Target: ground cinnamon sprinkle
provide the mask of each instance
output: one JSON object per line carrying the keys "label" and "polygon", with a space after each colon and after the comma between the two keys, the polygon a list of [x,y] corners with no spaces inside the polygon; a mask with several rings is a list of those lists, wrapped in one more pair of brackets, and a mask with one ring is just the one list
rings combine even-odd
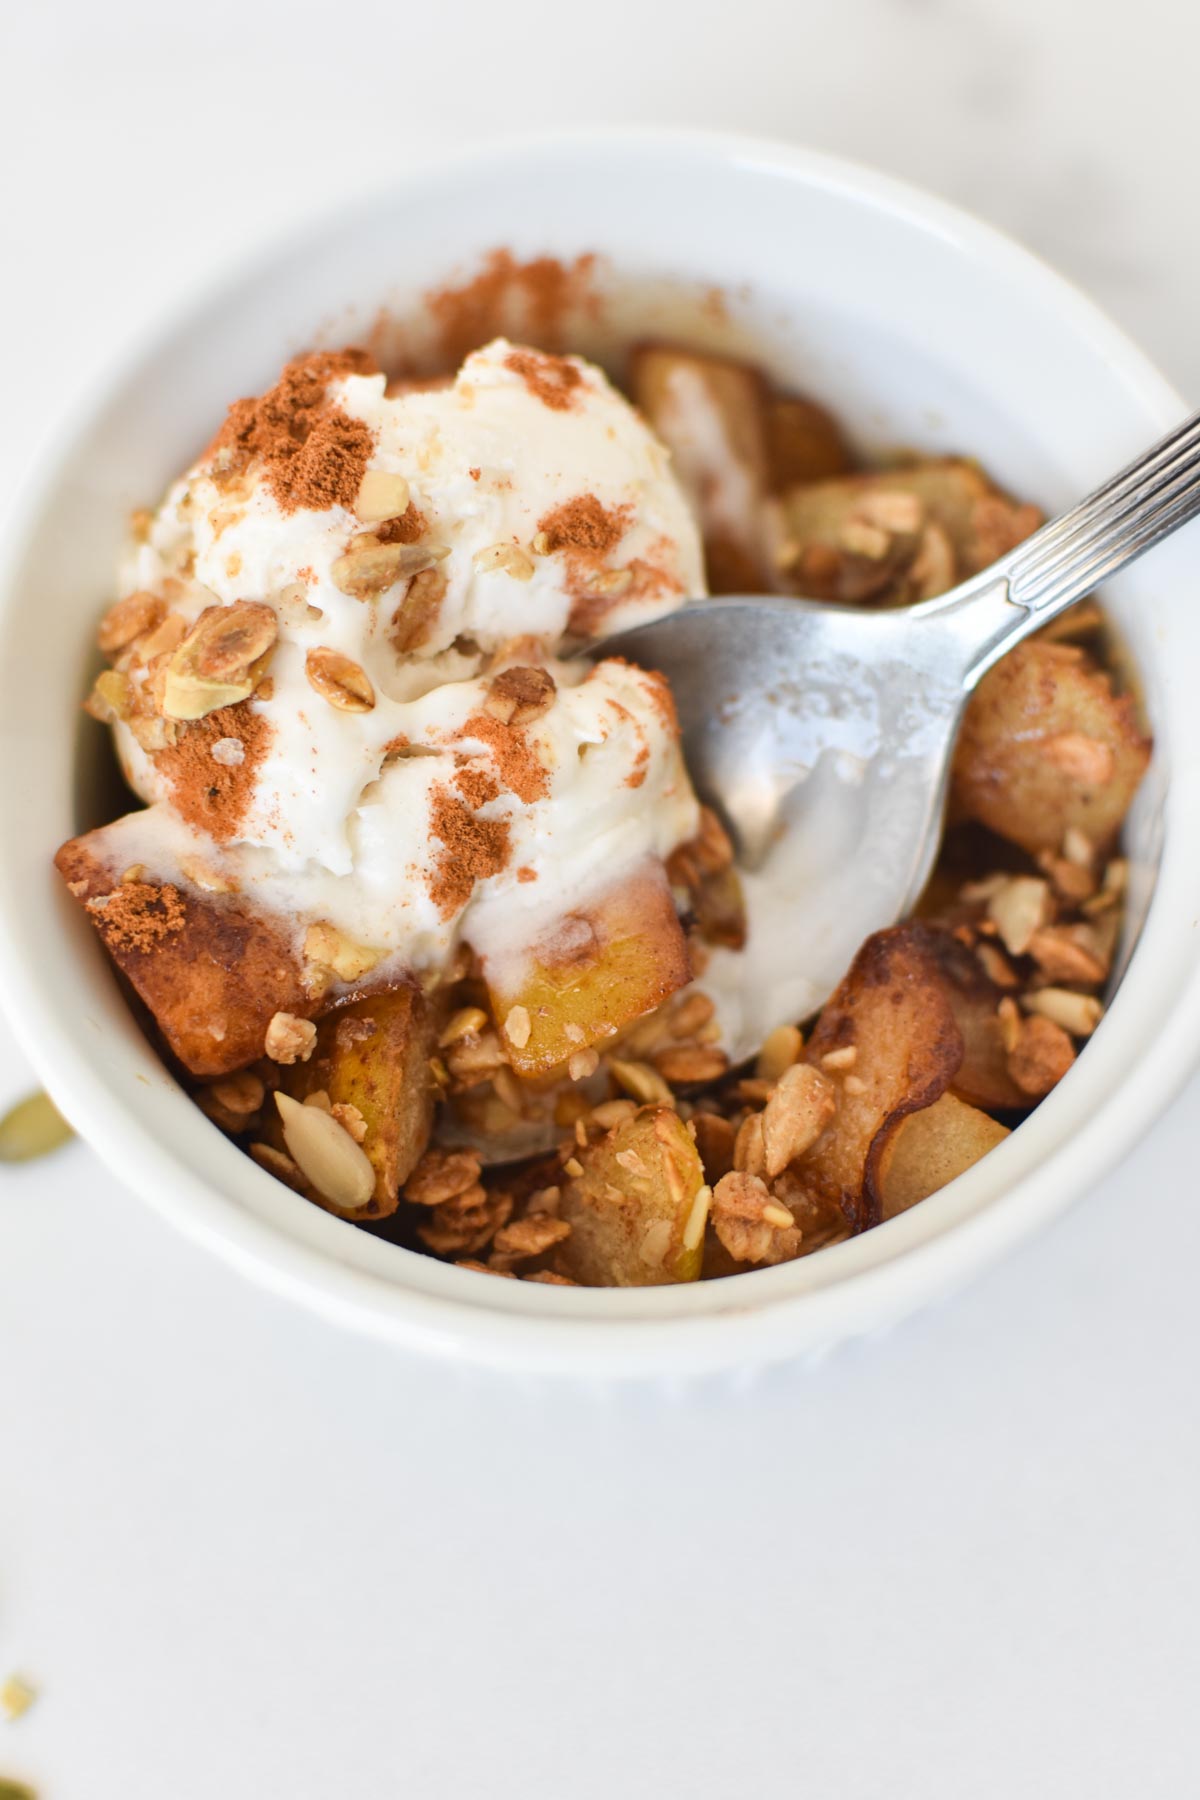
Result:
{"label": "ground cinnamon sprinkle", "polygon": [[587,253],[567,263],[545,255],[520,263],[509,250],[500,247],[487,255],[478,273],[468,281],[427,294],[425,304],[436,327],[439,353],[448,365],[456,366],[465,356],[499,334],[519,336],[547,347],[559,346],[571,316],[585,310],[594,311],[597,303],[594,290],[595,254]]}
{"label": "ground cinnamon sprinkle", "polygon": [[666,677],[662,672],[630,663],[625,657],[611,658],[636,669],[646,685],[647,696],[654,708],[667,735],[677,741],[680,736],[680,728],[677,710],[672,690]]}
{"label": "ground cinnamon sprinkle", "polygon": [[[182,729],[177,743],[156,753],[156,766],[171,784],[173,808],[182,819],[220,844],[235,837],[251,804],[259,766],[273,737],[273,728],[263,715],[254,711],[247,701],[216,710]],[[234,766],[213,759],[212,748],[221,738],[241,741],[243,760]]]}
{"label": "ground cinnamon sprinkle", "polygon": [[549,787],[549,775],[529,741],[524,728],[506,723],[493,715],[482,710],[469,716],[462,728],[463,734],[485,743],[492,751],[497,774],[502,784],[526,804],[531,804],[545,795]]}
{"label": "ground cinnamon sprinkle", "polygon": [[218,478],[240,475],[252,462],[261,466],[277,502],[286,514],[304,507],[323,511],[335,505],[352,506],[374,446],[374,435],[368,426],[327,401],[327,384],[343,376],[377,373],[374,359],[364,350],[351,348],[336,352],[313,352],[290,361],[276,386],[261,396],[236,401],[206,455],[216,459]]}
{"label": "ground cinnamon sprinkle", "polygon": [[114,952],[150,952],[166,938],[183,929],[186,923],[186,907],[178,889],[172,885],[157,886],[149,883],[134,882],[121,884],[109,894],[88,900],[85,906],[96,922],[107,945]]}
{"label": "ground cinnamon sprinkle", "polygon": [[495,778],[485,769],[464,765],[456,771],[452,781],[467,805],[476,810],[499,797],[502,790]]}
{"label": "ground cinnamon sprinkle", "polygon": [[529,865],[521,865],[516,872],[518,882],[523,884],[532,882],[537,880],[537,872]]}
{"label": "ground cinnamon sprinkle", "polygon": [[372,527],[375,537],[382,543],[400,543],[407,544],[419,542],[426,530],[428,522],[425,516],[410,500],[405,512],[398,517],[380,522]]}
{"label": "ground cinnamon sprinkle", "polygon": [[531,393],[551,410],[568,411],[575,405],[576,392],[582,385],[582,377],[577,366],[569,360],[530,350],[516,350],[505,357],[505,366],[520,376]]}
{"label": "ground cinnamon sprinkle", "polygon": [[607,509],[595,495],[589,493],[576,496],[548,512],[538,520],[538,530],[546,535],[549,553],[571,549],[586,550],[602,556],[612,551],[620,541],[629,523],[631,509],[627,504]]}
{"label": "ground cinnamon sprinkle", "polygon": [[485,820],[477,817],[467,804],[444,787],[434,787],[430,799],[430,830],[443,846],[430,883],[431,896],[444,920],[453,916],[469,903],[476,883],[499,873],[506,865],[509,854],[509,826],[506,820]]}

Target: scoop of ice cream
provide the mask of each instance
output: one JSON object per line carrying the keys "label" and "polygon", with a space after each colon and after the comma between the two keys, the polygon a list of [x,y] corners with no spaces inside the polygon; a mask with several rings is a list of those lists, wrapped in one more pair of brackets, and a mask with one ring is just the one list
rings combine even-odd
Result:
{"label": "scoop of ice cream", "polygon": [[461,934],[477,943],[501,917],[551,918],[650,855],[662,857],[696,831],[697,807],[681,760],[669,694],[659,678],[610,660],[591,668],[555,659],[568,644],[658,616],[704,588],[698,534],[660,443],[598,369],[497,342],[467,359],[453,384],[392,392],[353,357],[302,358],[269,395],[238,405],[211,448],[170,491],[122,570],[123,606],[144,628],[116,653],[124,688],[114,713],[121,762],[151,812],[126,828],[141,863],[168,878],[185,857],[307,930],[323,922],[373,952],[423,968],[443,961]]}

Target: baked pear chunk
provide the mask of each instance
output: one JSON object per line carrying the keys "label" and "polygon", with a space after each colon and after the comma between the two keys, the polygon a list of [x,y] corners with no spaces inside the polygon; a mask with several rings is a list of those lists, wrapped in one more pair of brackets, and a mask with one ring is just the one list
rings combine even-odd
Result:
{"label": "baked pear chunk", "polygon": [[586,1286],[649,1286],[696,1280],[700,1275],[709,1192],[692,1131],[671,1108],[645,1108],[612,1128],[603,1138],[577,1150],[565,1167],[570,1178],[563,1189],[559,1214],[572,1228],[559,1253],[563,1273]]}
{"label": "baked pear chunk", "polygon": [[803,1230],[807,1218],[839,1213],[853,1230],[862,1230],[879,1222],[878,1166],[885,1147],[903,1120],[938,1101],[953,1081],[963,1056],[963,1042],[927,927],[910,923],[885,930],[866,940],[845,978],[826,1005],[805,1051],[805,1059],[833,1078],[838,1088],[834,1122],[812,1151],[791,1166],[786,1198]]}
{"label": "baked pear chunk", "polygon": [[[372,1203],[352,1211],[355,1219],[384,1217],[396,1210],[400,1189],[427,1148],[433,1124],[434,1088],[430,1064],[437,1036],[433,1006],[415,983],[406,983],[332,1011],[319,1021],[313,1055],[280,1070],[280,1087],[298,1101],[324,1093],[335,1116],[360,1144],[376,1174]],[[340,1210],[325,1197],[320,1198],[329,1210]]]}
{"label": "baked pear chunk", "polygon": [[1057,852],[1072,828],[1101,850],[1113,843],[1149,762],[1152,743],[1140,727],[1131,695],[1115,693],[1110,676],[1080,646],[1034,638],[1016,647],[983,677],[967,708],[953,764],[952,803],[959,816],[975,820],[1030,853]]}
{"label": "baked pear chunk", "polygon": [[670,450],[675,470],[698,515],[704,540],[709,585],[713,592],[755,592],[775,584],[765,512],[770,488],[770,448],[766,387],[760,374],[748,365],[729,359],[650,344],[635,350],[630,367],[632,397],[636,406]]}
{"label": "baked pear chunk", "polygon": [[882,1219],[889,1219],[917,1204],[966,1171],[1009,1135],[1008,1127],[948,1092],[930,1106],[905,1118],[890,1136],[878,1160],[876,1183]]}
{"label": "baked pear chunk", "polygon": [[263,1056],[269,1022],[279,1012],[309,1019],[318,1005],[304,987],[302,968],[285,921],[252,909],[234,894],[215,894],[134,872],[121,854],[120,821],[65,843],[55,858],[60,873],[96,928],[110,956],[152,1014],[172,1053],[193,1076],[214,1077],[234,1072]]}
{"label": "baked pear chunk", "polygon": [[1038,509],[1012,501],[971,461],[955,458],[931,458],[892,468],[791,487],[784,500],[788,549],[784,575],[791,590],[805,596],[848,603],[897,604],[936,597],[1017,545],[1042,523]]}
{"label": "baked pear chunk", "polygon": [[518,961],[482,959],[492,1012],[513,1069],[524,1078],[540,1077],[564,1066],[575,1053],[612,1038],[692,979],[685,935],[676,913],[665,871],[656,863],[560,921]]}

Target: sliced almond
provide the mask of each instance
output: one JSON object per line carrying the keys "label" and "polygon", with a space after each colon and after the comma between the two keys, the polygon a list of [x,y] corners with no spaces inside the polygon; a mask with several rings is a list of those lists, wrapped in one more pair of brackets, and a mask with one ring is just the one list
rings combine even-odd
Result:
{"label": "sliced almond", "polygon": [[106,670],[98,677],[88,699],[84,704],[84,710],[101,723],[111,724],[119,720],[126,721],[130,718],[134,697],[132,685],[126,675],[114,670]]}
{"label": "sliced almond", "polygon": [[423,543],[382,543],[372,534],[366,533],[353,540],[346,553],[332,564],[331,577],[340,591],[354,598],[368,600],[374,599],[398,582],[433,566],[450,554],[446,547]]}
{"label": "sliced almond", "polygon": [[1076,1037],[1088,1037],[1094,1032],[1103,1014],[1101,1002],[1093,996],[1081,994],[1063,988],[1047,987],[1023,996],[1022,1003],[1026,1010],[1048,1019]]}
{"label": "sliced almond", "polygon": [[341,712],[368,713],[375,707],[375,693],[372,683],[361,666],[342,653],[326,646],[320,646],[309,651],[306,656],[305,668],[308,681],[315,691]]}
{"label": "sliced almond", "polygon": [[404,654],[426,642],[430,635],[448,587],[447,577],[441,568],[429,567],[416,573],[410,580],[407,589],[392,618],[391,641],[397,651]]}
{"label": "sliced almond", "polygon": [[331,970],[341,980],[351,982],[358,980],[378,964],[384,951],[356,943],[330,922],[321,920],[307,928],[304,943],[304,956],[307,961]]}
{"label": "sliced almond", "polygon": [[465,1007],[457,1010],[450,1018],[440,1034],[438,1041],[440,1047],[445,1048],[469,1035],[478,1035],[488,1027],[488,1014],[480,1007]]}
{"label": "sliced almond", "polygon": [[229,894],[237,891],[237,883],[234,878],[215,868],[198,856],[191,856],[180,859],[180,873],[197,888],[204,892],[214,894]]}
{"label": "sliced almond", "polygon": [[500,542],[486,547],[476,552],[473,561],[475,569],[481,573],[502,572],[517,580],[528,581],[534,573],[534,563],[530,556],[516,544]]}
{"label": "sliced almond", "polygon": [[375,523],[402,516],[410,504],[410,490],[408,481],[401,475],[377,469],[368,469],[362,477],[354,508],[357,517],[364,523]]}
{"label": "sliced almond", "polygon": [[593,1048],[586,1048],[574,1051],[568,1060],[568,1074],[571,1081],[577,1082],[589,1079],[596,1071],[599,1066],[599,1053]]}
{"label": "sliced almond", "polygon": [[532,1029],[532,1024],[529,1012],[523,1005],[514,1005],[509,1011],[504,1022],[504,1034],[516,1049],[522,1049],[528,1044]]}
{"label": "sliced almond", "polygon": [[260,680],[277,636],[278,622],[272,607],[260,602],[236,601],[232,605],[207,607],[166,665],[162,696],[162,711],[170,719],[193,720],[249,697]]}
{"label": "sliced almond", "polygon": [[633,572],[627,568],[609,570],[601,570],[587,577],[587,584],[589,591],[602,597],[615,598],[628,591],[633,581]]}
{"label": "sliced almond", "polygon": [[987,905],[988,916],[996,926],[1006,950],[1012,955],[1025,955],[1036,932],[1049,922],[1052,910],[1049,883],[1040,877],[1016,876],[1006,881],[989,899]]}
{"label": "sliced almond", "polygon": [[275,1096],[287,1149],[301,1172],[314,1189],[333,1206],[348,1212],[359,1211],[371,1201],[375,1185],[374,1169],[365,1152],[339,1121],[319,1108],[304,1106],[280,1090]]}
{"label": "sliced almond", "polygon": [[693,1250],[697,1248],[702,1239],[712,1199],[712,1188],[705,1184],[698,1190],[682,1232],[682,1244],[684,1249]]}

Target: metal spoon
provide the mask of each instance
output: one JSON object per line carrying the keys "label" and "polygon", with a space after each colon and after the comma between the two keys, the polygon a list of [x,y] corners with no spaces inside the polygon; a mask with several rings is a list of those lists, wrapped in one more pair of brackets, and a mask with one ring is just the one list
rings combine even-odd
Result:
{"label": "metal spoon", "polygon": [[1044,527],[991,567],[937,599],[903,609],[876,610],[780,597],[742,597],[692,601],[673,614],[590,647],[590,657],[620,654],[666,674],[677,699],[686,761],[700,797],[715,806],[733,835],[747,896],[749,935],[745,952],[717,952],[704,980],[720,992],[727,1046],[734,1062],[754,1053],[772,1027],[811,1015],[836,987],[864,938],[910,911],[928,879],[937,852],[953,744],[967,700],[982,676],[999,658],[1200,511],[1200,418],[1198,413],[1084,501]]}

